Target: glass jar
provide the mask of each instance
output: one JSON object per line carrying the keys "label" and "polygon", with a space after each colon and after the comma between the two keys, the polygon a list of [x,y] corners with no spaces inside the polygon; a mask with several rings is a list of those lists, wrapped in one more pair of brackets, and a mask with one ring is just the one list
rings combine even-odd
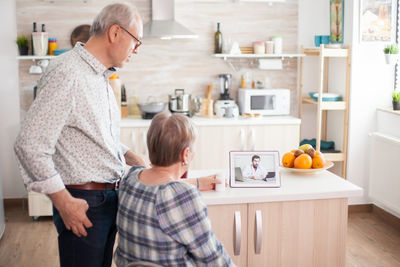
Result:
{"label": "glass jar", "polygon": [[254,54],[265,54],[265,43],[262,41],[255,41],[257,42],[253,42],[253,48]]}

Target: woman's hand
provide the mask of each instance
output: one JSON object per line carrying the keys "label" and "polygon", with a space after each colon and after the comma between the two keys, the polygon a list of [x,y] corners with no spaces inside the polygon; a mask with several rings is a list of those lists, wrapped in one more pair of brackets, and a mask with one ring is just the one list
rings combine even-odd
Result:
{"label": "woman's hand", "polygon": [[220,181],[216,179],[216,174],[204,177],[197,178],[199,179],[199,190],[201,191],[205,191],[214,190],[215,188],[215,184],[219,184],[221,183]]}

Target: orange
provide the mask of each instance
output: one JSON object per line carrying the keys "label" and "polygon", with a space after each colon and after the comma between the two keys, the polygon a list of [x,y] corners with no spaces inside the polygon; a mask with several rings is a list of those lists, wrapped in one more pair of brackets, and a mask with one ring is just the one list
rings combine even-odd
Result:
{"label": "orange", "polygon": [[315,169],[319,168],[323,168],[325,164],[325,160],[323,156],[319,155],[320,156],[314,156],[314,158],[312,160],[312,168],[316,168]]}
{"label": "orange", "polygon": [[315,151],[314,156],[314,157],[317,156],[322,156],[323,158],[323,154],[319,151]]}
{"label": "orange", "polygon": [[284,167],[291,168],[294,166],[294,162],[296,157],[295,157],[293,152],[287,152],[289,153],[285,153],[282,158],[282,163]]}
{"label": "orange", "polygon": [[301,154],[295,159],[294,163],[294,167],[298,169],[310,169],[312,166],[312,158],[307,154]]}

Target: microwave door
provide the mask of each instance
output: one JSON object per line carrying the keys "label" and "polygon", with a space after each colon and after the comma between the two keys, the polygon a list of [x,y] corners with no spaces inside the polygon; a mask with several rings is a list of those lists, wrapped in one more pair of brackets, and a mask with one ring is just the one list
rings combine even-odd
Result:
{"label": "microwave door", "polygon": [[276,108],[276,96],[274,95],[258,95],[254,96],[251,96],[250,103],[250,108],[252,111],[271,110],[275,110]]}

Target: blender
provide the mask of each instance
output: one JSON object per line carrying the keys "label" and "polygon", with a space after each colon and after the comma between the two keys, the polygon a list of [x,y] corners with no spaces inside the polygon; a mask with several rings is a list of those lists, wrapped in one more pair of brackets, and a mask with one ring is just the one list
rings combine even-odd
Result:
{"label": "blender", "polygon": [[214,107],[215,113],[217,117],[233,118],[238,117],[239,113],[238,107],[234,101],[230,98],[229,93],[229,92],[231,88],[231,83],[232,75],[230,74],[221,74],[219,75],[218,75],[220,83],[220,96],[219,100],[216,101]]}

